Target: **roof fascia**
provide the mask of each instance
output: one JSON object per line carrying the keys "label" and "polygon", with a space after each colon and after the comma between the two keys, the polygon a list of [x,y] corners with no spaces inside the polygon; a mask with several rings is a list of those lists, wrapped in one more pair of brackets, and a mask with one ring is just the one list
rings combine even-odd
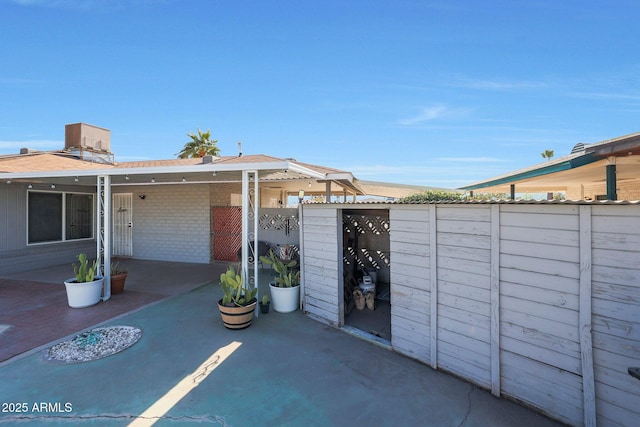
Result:
{"label": "roof fascia", "polygon": [[89,169],[73,170],[51,171],[27,172],[12,172],[0,173],[0,178],[5,179],[69,177],[104,176],[140,175],[145,174],[179,174],[201,172],[220,172],[254,170],[258,171],[273,170],[284,170],[289,169],[291,165],[289,161],[284,160],[273,162],[254,162],[223,164],[201,164],[182,166],[172,166],[138,167],[130,168],[114,167],[106,169]]}
{"label": "roof fascia", "polygon": [[566,160],[519,173],[509,175],[504,177],[466,186],[460,188],[468,191],[507,184],[511,184],[516,182],[550,174],[568,170],[589,164],[599,160],[594,154],[589,153]]}
{"label": "roof fascia", "polygon": [[302,174],[307,175],[312,178],[319,179],[327,179],[327,174],[319,172],[310,168],[301,165],[294,162],[288,162],[288,169],[295,172]]}

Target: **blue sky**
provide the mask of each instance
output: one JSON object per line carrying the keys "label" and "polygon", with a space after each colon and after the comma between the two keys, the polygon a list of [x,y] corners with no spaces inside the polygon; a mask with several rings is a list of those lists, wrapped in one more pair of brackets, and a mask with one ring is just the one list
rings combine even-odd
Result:
{"label": "blue sky", "polygon": [[287,157],[351,171],[360,179],[452,188],[545,161],[539,154],[547,148],[565,156],[577,142],[590,143],[640,131],[640,2],[635,0],[421,1],[406,0],[382,1],[62,0],[0,0],[0,154],[17,153],[22,146],[45,150],[63,148],[65,124],[83,122],[111,129],[112,149],[118,161],[173,158],[188,140],[187,132],[210,129],[224,155],[237,155],[237,141],[242,141],[244,153]]}

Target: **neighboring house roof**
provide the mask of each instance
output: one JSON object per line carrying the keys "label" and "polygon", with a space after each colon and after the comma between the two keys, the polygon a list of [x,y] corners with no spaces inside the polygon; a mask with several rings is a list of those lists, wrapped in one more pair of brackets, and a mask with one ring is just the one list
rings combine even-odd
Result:
{"label": "neighboring house roof", "polygon": [[540,192],[563,191],[572,186],[603,182],[606,176],[605,166],[613,161],[617,166],[616,176],[618,181],[635,179],[640,179],[640,133],[632,134],[592,144],[577,144],[569,155],[565,156],[484,180],[462,187],[463,190],[481,190],[485,192],[505,193],[510,191],[510,186],[514,185],[518,192]]}
{"label": "neighboring house roof", "polygon": [[391,198],[401,198],[420,193],[432,190],[435,191],[452,191],[451,189],[423,186],[412,185],[373,181],[356,180],[362,189],[363,188],[367,195]]}

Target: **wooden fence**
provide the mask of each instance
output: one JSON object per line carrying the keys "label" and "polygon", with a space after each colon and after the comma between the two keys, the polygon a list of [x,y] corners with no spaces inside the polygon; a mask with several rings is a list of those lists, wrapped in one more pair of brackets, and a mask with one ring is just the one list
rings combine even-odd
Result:
{"label": "wooden fence", "polygon": [[[573,425],[637,426],[640,419],[640,382],[626,372],[630,366],[640,366],[640,203],[576,203],[388,204],[390,223],[391,343],[394,350],[432,366],[455,374],[491,391],[494,395],[514,398],[560,421]],[[303,212],[303,270],[305,311],[314,318],[336,326],[343,326],[342,288],[341,210],[355,205],[304,205]]]}

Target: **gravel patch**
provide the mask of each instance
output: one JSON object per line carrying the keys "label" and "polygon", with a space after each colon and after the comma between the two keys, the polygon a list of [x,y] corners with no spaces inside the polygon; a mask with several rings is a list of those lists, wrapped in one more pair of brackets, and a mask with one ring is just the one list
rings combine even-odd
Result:
{"label": "gravel patch", "polygon": [[43,353],[43,358],[47,361],[62,363],[66,364],[86,362],[103,358],[120,352],[130,347],[138,341],[142,335],[142,330],[131,326],[112,326],[108,327],[96,328],[78,335],[71,339],[55,345],[47,349]]}

